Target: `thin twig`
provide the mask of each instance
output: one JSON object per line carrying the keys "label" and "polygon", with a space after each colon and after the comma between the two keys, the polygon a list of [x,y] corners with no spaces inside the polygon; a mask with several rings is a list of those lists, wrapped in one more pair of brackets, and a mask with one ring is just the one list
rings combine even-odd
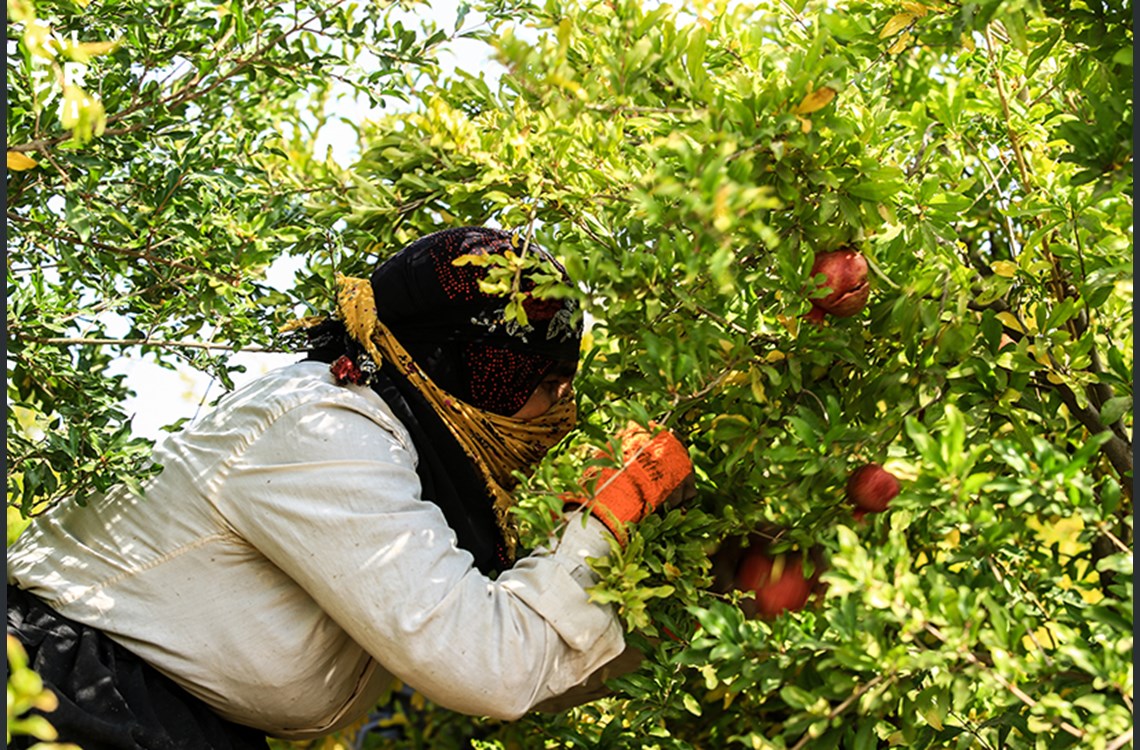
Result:
{"label": "thin twig", "polygon": [[[1111,399],[1114,393],[1111,387],[1099,376],[1104,373],[1104,366],[1095,343],[1089,350],[1091,371],[1097,375],[1087,387],[1087,391],[1091,399],[1094,399],[1098,409]],[[1087,297],[1080,295],[1083,310],[1079,311],[1078,315],[1068,321],[1074,340],[1079,339],[1085,335],[1093,324],[1093,312],[1088,303]],[[1075,208],[1070,208],[1070,219],[1076,252],[1083,280],[1087,281],[1087,273],[1078,219]],[[1124,424],[1123,416],[1108,427],[1117,435],[1126,441],[1131,439]]]}
{"label": "thin twig", "polygon": [[637,114],[689,114],[700,115],[707,114],[707,109],[701,108],[639,106],[622,104],[612,105],[596,104],[592,103],[586,105],[587,110],[608,114],[632,113]]}
{"label": "thin twig", "polygon": [[995,84],[1003,112],[1007,131],[1013,150],[1014,155],[1021,177],[1023,186],[1027,191],[1031,185],[1031,178],[1021,148],[1019,139],[1012,125],[1012,118],[1007,96],[1005,90],[1004,80],[996,63],[991,30],[987,28],[985,34],[987,45],[988,56],[993,67]]}
{"label": "thin twig", "polygon": [[[1011,113],[1002,75],[995,57],[990,27],[986,27],[986,37],[988,56],[993,67],[995,84],[1002,108],[1007,132],[1019,171],[1022,189],[1027,193],[1032,189],[1032,178],[1022,150],[1020,140],[1013,126]],[[1042,238],[1042,253],[1049,262],[1053,275],[1052,281],[1053,293],[1057,301],[1063,301],[1066,296],[1059,263],[1049,247],[1047,240]],[[1038,216],[1033,219],[1038,228],[1042,226],[1042,218]]]}
{"label": "thin twig", "polygon": [[739,324],[729,321],[718,314],[698,304],[694,308],[703,315],[713,320],[723,326],[731,329],[737,333],[751,337],[753,333]]}
{"label": "thin twig", "polygon": [[1133,728],[1129,728],[1125,733],[1121,735],[1105,746],[1105,750],[1118,750],[1126,745],[1131,743],[1133,738]]}
{"label": "thin twig", "polygon": [[811,26],[803,16],[784,0],[780,0],[780,4],[783,9],[791,14],[793,18],[805,31],[811,31]]}
{"label": "thin twig", "polygon": [[[853,693],[830,712],[825,720],[829,722],[840,715],[864,694],[872,689],[889,677],[892,683],[898,678],[893,674],[887,675],[879,675],[858,688]],[[810,732],[805,732],[790,750],[802,750],[812,738]]]}
{"label": "thin twig", "polygon": [[[6,211],[6,215],[9,220],[36,225],[44,235],[63,242],[69,242],[127,257],[139,259],[152,263],[166,266],[193,273],[199,273],[210,276],[234,286],[239,285],[242,281],[240,276],[233,276],[202,268],[198,268],[177,260],[162,258],[145,251],[126,248],[89,239],[85,240],[77,235],[60,233],[49,230],[43,223],[20,215],[11,211]],[[170,237],[162,242],[170,241]]]}
{"label": "thin twig", "polygon": [[170,349],[180,349],[223,350],[235,352],[278,353],[286,353],[285,349],[258,346],[254,345],[235,348],[231,345],[219,343],[188,341],[177,341],[143,338],[120,339],[104,338],[62,337],[28,337],[21,340],[47,345],[68,346],[146,346]]}
{"label": "thin twig", "polygon": [[105,299],[89,308],[81,309],[68,314],[61,318],[52,321],[58,325],[89,315],[95,315],[117,305],[121,304],[129,299],[153,292],[164,286],[177,284],[182,279],[175,279],[168,283],[160,283],[137,289],[114,298]]}
{"label": "thin twig", "polygon": [[70,188],[72,181],[70,177],[54,158],[46,147],[42,147],[36,150],[40,155],[50,163],[60,176],[64,186]]}
{"label": "thin twig", "polygon": [[[1053,619],[1040,601],[1020,579],[1015,579],[1016,583],[1034,604],[1045,618],[1047,622]],[[1012,578],[1002,564],[987,554],[986,558],[999,582],[1003,584],[1008,580]],[[1047,666],[1053,667],[1053,660],[1037,638],[1031,625],[1027,630],[1027,635],[1040,652]],[[1052,632],[1046,625],[1045,629],[1054,648],[1058,646]]]}
{"label": "thin twig", "polygon": [[1126,545],[1109,529],[1107,525],[1102,522],[1098,522],[1097,526],[1098,530],[1108,538],[1123,552],[1128,553],[1132,553],[1132,550]]}
{"label": "thin twig", "polygon": [[517,297],[522,295],[521,289],[522,275],[524,263],[530,248],[537,216],[533,206],[531,206],[531,215],[523,245],[520,252],[518,266],[516,267],[512,285],[512,294]]}
{"label": "thin twig", "polygon": [[[984,155],[979,148],[963,137],[963,142],[973,150],[978,158],[978,162],[990,180],[990,186],[977,197],[971,205],[969,210],[971,210],[991,188],[995,193],[995,201],[1001,210],[1001,218],[1003,219],[1008,237],[1011,254],[1016,258],[1018,246],[1012,220],[1008,214],[1009,198],[1003,196],[998,178],[991,169]],[[1009,167],[1003,164],[1001,171],[1002,175]],[[1004,202],[1005,207],[1001,207]]]}
{"label": "thin twig", "polygon": [[992,746],[987,742],[978,730],[977,726],[973,722],[969,722],[967,718],[956,713],[950,708],[948,715],[958,720],[963,728],[975,737],[976,740],[980,743],[988,750],[992,750]]}

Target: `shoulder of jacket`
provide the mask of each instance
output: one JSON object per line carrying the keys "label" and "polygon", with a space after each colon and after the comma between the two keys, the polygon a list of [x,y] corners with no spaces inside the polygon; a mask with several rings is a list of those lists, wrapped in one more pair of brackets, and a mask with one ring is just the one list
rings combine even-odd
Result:
{"label": "shoulder of jacket", "polygon": [[417,454],[409,432],[382,398],[369,387],[337,384],[326,363],[303,361],[274,370],[223,398],[212,415],[212,419],[229,421],[244,415],[254,418],[265,427],[286,413],[299,408],[335,407],[349,409],[368,419],[389,433],[415,458]]}

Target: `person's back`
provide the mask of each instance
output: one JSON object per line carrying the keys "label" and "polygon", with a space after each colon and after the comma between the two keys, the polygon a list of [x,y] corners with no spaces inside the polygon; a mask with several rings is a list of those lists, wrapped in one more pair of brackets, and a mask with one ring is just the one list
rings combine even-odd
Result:
{"label": "person's back", "polygon": [[[383,457],[404,462],[405,485],[414,484],[414,450],[405,430],[371,389],[336,385],[324,364],[308,362],[281,369],[226,397],[211,414],[166,439],[155,451],[154,460],[165,468],[140,497],[121,485],[81,506],[67,501],[31,525],[8,553],[8,581],[38,596],[66,617],[97,627],[227,717],[274,733],[329,732],[356,699],[366,708],[391,678],[307,593],[240,530],[271,513],[284,512],[265,491],[276,480],[270,465],[250,466],[249,462],[276,454],[284,464],[281,481],[294,481],[333,455],[344,461]],[[350,526],[336,547],[322,549],[298,527],[295,537],[279,541],[299,559],[338,555],[341,545],[366,544]],[[340,500],[322,488],[318,473],[304,492],[312,506]]]}
{"label": "person's back", "polygon": [[140,496],[120,487],[84,506],[68,501],[34,521],[8,553],[8,632],[15,634],[61,703],[51,717],[61,736],[90,750],[105,748],[247,748],[265,744],[258,732],[293,738],[321,736],[362,716],[396,675],[441,706],[469,714],[514,719],[540,704],[567,705],[572,687],[591,692],[602,667],[624,652],[624,637],[611,607],[592,603],[586,590],[597,580],[586,559],[608,555],[611,542],[693,476],[687,452],[669,432],[638,428],[626,447],[624,465],[599,481],[596,493],[570,498],[571,515],[550,545],[516,561],[511,489],[574,425],[576,407],[570,387],[582,335],[571,300],[541,300],[526,327],[503,325],[503,298],[481,291],[481,269],[454,262],[470,253],[512,252],[517,240],[498,229],[462,228],[428,235],[381,264],[370,280],[341,278],[337,314],[309,330],[309,360],[277,371],[224,398],[212,413],[167,439],[153,458],[163,469]]}

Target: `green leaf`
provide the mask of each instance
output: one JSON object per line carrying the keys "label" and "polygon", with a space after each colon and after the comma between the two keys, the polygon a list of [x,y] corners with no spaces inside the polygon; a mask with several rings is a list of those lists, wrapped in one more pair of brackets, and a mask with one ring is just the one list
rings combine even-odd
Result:
{"label": "green leaf", "polygon": [[1103,425],[1111,425],[1117,422],[1125,414],[1131,411],[1133,402],[1131,396],[1120,396],[1111,398],[1103,404],[1100,410],[1100,419]]}
{"label": "green leaf", "polygon": [[888,200],[901,190],[903,185],[900,181],[872,179],[848,183],[844,185],[845,190],[852,195],[861,198],[878,202]]}
{"label": "green leaf", "polygon": [[706,30],[701,26],[697,26],[691,31],[685,55],[685,65],[693,84],[698,90],[702,88],[707,77],[704,66],[708,35]]}
{"label": "green leaf", "polygon": [[1003,24],[1009,35],[1010,40],[1013,46],[1022,54],[1026,54],[1028,49],[1025,14],[1020,10],[1010,10],[1003,14],[1001,19]]}
{"label": "green leaf", "polygon": [[89,213],[79,197],[74,195],[69,195],[65,203],[64,219],[82,242],[90,238],[92,230]]}
{"label": "green leaf", "polygon": [[860,724],[855,736],[853,750],[875,750],[878,746],[878,738],[875,733],[875,729],[874,722],[865,718]]}
{"label": "green leaf", "polygon": [[1096,287],[1089,292],[1086,298],[1087,305],[1092,308],[1098,308],[1104,304],[1112,294],[1114,290],[1112,285],[1105,285]]}
{"label": "green leaf", "polygon": [[1025,75],[1027,79],[1032,78],[1044,60],[1046,60],[1062,37],[1062,29],[1058,24],[1049,30],[1044,41],[1034,46],[1027,59]]}
{"label": "green leaf", "polygon": [[785,685],[779,690],[781,699],[789,706],[796,709],[805,709],[817,702],[815,696],[810,692],[795,685]]}

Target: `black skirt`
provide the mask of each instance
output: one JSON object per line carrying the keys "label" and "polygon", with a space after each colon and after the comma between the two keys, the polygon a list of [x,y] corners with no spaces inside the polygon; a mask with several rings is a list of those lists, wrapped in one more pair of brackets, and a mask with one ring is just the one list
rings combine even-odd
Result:
{"label": "black skirt", "polygon": [[[28,652],[28,665],[37,672],[60,701],[57,710],[43,714],[59,733],[58,741],[75,743],[85,750],[265,750],[268,746],[263,732],[226,721],[161,673],[95,628],[69,620],[32,595],[9,584],[7,591],[7,632],[15,636]],[[17,735],[7,748],[28,748],[36,739]]]}

